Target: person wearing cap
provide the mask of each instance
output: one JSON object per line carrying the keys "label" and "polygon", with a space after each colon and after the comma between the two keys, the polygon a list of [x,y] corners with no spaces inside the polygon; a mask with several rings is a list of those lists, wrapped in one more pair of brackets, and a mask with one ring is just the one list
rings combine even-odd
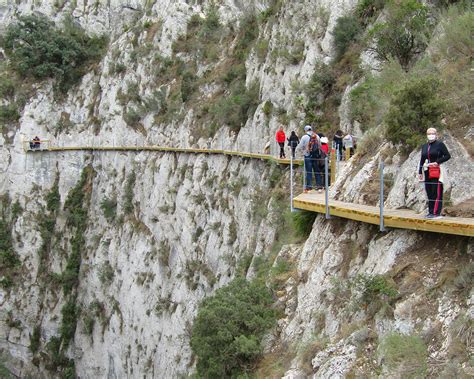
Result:
{"label": "person wearing cap", "polygon": [[313,166],[314,161],[311,159],[310,153],[308,149],[308,145],[310,141],[312,133],[313,134],[311,125],[305,125],[304,130],[305,134],[302,136],[297,148],[303,152],[304,160],[304,168],[306,176],[306,179],[304,191],[306,193],[313,189],[311,185],[312,183],[313,167],[314,165],[314,171],[318,170],[315,163]]}

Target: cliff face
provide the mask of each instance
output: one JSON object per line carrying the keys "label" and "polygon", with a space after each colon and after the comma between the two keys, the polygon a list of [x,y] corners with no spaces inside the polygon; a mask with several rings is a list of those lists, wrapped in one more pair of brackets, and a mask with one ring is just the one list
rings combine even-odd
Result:
{"label": "cliff face", "polygon": [[[297,2],[251,2],[223,1],[216,4],[221,24],[229,28],[216,43],[223,51],[211,52],[190,34],[192,15],[206,16],[211,3],[203,1],[120,2],[11,2],[0,9],[4,28],[16,13],[40,12],[58,21],[68,13],[89,32],[109,35],[109,43],[105,56],[89,70],[78,85],[58,99],[49,80],[34,85],[34,94],[27,100],[18,123],[6,124],[0,136],[0,187],[3,236],[20,260],[10,271],[2,266],[2,288],[0,292],[0,346],[3,366],[18,377],[56,377],[72,367],[79,377],[121,378],[126,377],[169,378],[192,374],[195,362],[189,346],[190,330],[200,301],[233,278],[240,263],[248,257],[275,256],[292,267],[280,280],[274,299],[283,314],[265,342],[265,355],[274,365],[262,360],[260,376],[323,377],[407,375],[411,367],[391,365],[381,359],[385,338],[395,332],[420,337],[427,347],[425,360],[434,373],[472,375],[466,353],[474,315],[474,294],[472,290],[472,240],[397,230],[380,233],[376,227],[318,216],[306,242],[281,246],[282,214],[288,201],[288,171],[264,162],[216,155],[139,152],[65,152],[24,154],[21,139],[35,135],[46,136],[57,146],[149,145],[210,147],[262,152],[268,142],[275,153],[273,137],[278,125],[288,124],[288,130],[299,128],[302,121],[301,87],[309,81],[318,61],[329,62],[332,56],[332,30],[337,18],[349,12],[357,1],[309,1]],[[406,159],[385,142],[374,156],[362,156],[345,165],[331,191],[338,198],[361,203],[374,201],[372,184],[380,157],[391,157],[386,169],[393,181],[386,206],[424,209],[423,190],[413,179],[418,157],[415,151]],[[453,208],[472,197],[472,161],[463,146],[452,135],[447,137],[453,159],[445,166],[452,179],[446,186]],[[235,90],[234,73],[249,88],[256,84],[255,112],[245,110],[243,126],[218,124],[221,111],[228,118],[241,111],[233,107],[214,108],[213,102]],[[239,45],[245,18],[273,9],[259,27],[244,61],[224,56]],[[181,70],[190,70],[197,83],[188,99],[183,99]],[[342,97],[340,109],[341,129],[349,129],[347,89]],[[242,63],[245,75],[229,72],[229,68]],[[184,42],[201,46],[196,52]],[[373,284],[378,274],[386,279]],[[255,259],[247,275],[252,276]],[[182,92],[174,92],[178,82]]]}

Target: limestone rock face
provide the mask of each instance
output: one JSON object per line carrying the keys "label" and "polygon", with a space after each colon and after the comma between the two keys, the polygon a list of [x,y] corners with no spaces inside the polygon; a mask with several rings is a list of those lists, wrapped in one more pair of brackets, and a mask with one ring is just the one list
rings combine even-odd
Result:
{"label": "limestone rock face", "polygon": [[[51,359],[47,344],[61,333],[64,305],[68,302],[61,282],[76,236],[68,200],[86,170],[90,175],[81,190],[87,195],[83,203],[87,225],[82,234],[80,267],[77,287],[78,323],[67,351],[80,378],[173,378],[192,374],[195,364],[189,344],[192,323],[201,300],[234,278],[240,259],[277,254],[277,259],[289,260],[295,266],[275,296],[283,315],[266,339],[265,353],[286,350],[293,352],[282,376],[286,378],[341,378],[350,374],[370,376],[374,363],[367,357],[375,355],[377,340],[394,331],[410,334],[420,330],[441,340],[430,345],[430,359],[447,359],[455,324],[474,315],[474,297],[458,267],[468,267],[474,254],[472,241],[399,230],[379,233],[377,227],[335,218],[329,221],[318,215],[307,240],[272,251],[278,245],[276,231],[282,215],[272,191],[277,177],[288,179],[288,172],[263,161],[218,155],[132,151],[95,151],[90,147],[155,145],[177,147],[193,147],[262,152],[267,144],[276,155],[275,131],[284,123],[286,131],[302,129],[296,121],[282,122],[279,108],[301,117],[300,90],[311,79],[316,63],[332,60],[332,30],[338,17],[347,14],[357,4],[357,0],[323,0],[283,1],[273,23],[261,28],[259,37],[269,44],[263,55],[252,49],[245,63],[247,88],[258,81],[259,104],[255,113],[237,132],[222,124],[212,138],[198,134],[199,116],[193,106],[181,109],[180,120],[156,121],[152,111],[143,116],[138,126],[127,124],[127,107],[120,103],[132,88],[141,99],[152,99],[156,90],[170,93],[172,85],[150,81],[158,62],[172,57],[173,43],[185,32],[192,14],[205,15],[212,1],[164,0],[145,4],[141,1],[7,1],[0,6],[0,24],[2,29],[18,14],[42,13],[58,22],[68,13],[89,32],[110,35],[110,43],[104,58],[62,99],[55,98],[51,80],[34,85],[35,94],[27,101],[18,124],[1,130],[0,175],[1,215],[17,203],[23,210],[11,222],[12,243],[21,263],[14,288],[0,288],[0,354],[6,367],[17,377],[49,378],[53,374],[44,363],[33,361],[32,342],[35,331],[45,359]],[[380,158],[386,159],[387,187],[386,207],[424,210],[424,190],[415,178],[419,152],[414,152],[405,160],[386,142],[374,157],[356,157],[340,165],[338,178],[331,189],[331,196],[357,203],[377,203],[377,171]],[[444,187],[454,207],[473,197],[472,159],[453,136],[444,136],[453,157],[445,166],[448,179]],[[400,296],[389,300],[381,295],[370,305],[356,289],[356,279],[386,276],[395,280]],[[221,22],[233,25],[249,13],[259,14],[270,6],[270,1],[224,1],[217,8]],[[52,146],[88,146],[90,150],[25,153],[21,144],[35,134],[49,138]],[[51,235],[46,234],[49,196],[57,183],[59,207],[54,215]],[[341,128],[350,130],[349,88],[345,90],[340,108]],[[200,87],[202,96],[213,98],[218,84]],[[150,46],[151,54],[139,57],[133,44]],[[270,101],[275,111],[268,115],[265,111],[265,103]],[[147,22],[152,26],[134,32],[133,27]],[[210,66],[202,64],[196,70],[204,76]],[[249,267],[248,278],[255,276],[255,267]]]}

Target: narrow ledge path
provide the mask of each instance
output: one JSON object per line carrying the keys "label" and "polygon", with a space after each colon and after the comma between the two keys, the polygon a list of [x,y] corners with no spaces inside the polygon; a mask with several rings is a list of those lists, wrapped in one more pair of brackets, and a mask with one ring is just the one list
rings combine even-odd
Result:
{"label": "narrow ledge path", "polygon": [[[414,230],[419,231],[474,237],[474,219],[470,218],[450,217],[445,217],[438,219],[426,219],[421,215],[411,210],[401,209],[394,210],[385,208],[383,220],[386,227]],[[148,151],[199,154],[214,154],[234,156],[245,158],[265,160],[279,164],[291,165],[290,159],[281,159],[268,154],[252,153],[228,150],[185,148],[181,148],[154,146],[69,146],[63,147],[49,146],[45,149],[32,150],[25,146],[25,152],[37,153],[42,152],[89,151],[131,151],[135,152]],[[380,224],[379,207],[350,203],[329,199],[329,215],[376,225]],[[325,195],[308,193],[296,196],[293,200],[294,208],[325,214],[326,210]],[[304,160],[296,159],[293,164],[302,165]]]}

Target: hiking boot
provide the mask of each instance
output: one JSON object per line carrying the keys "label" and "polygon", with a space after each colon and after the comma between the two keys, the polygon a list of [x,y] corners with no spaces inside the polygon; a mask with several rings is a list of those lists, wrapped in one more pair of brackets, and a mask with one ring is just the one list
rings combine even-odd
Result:
{"label": "hiking boot", "polygon": [[309,193],[311,190],[312,189],[304,189],[304,193]]}
{"label": "hiking boot", "polygon": [[436,219],[440,219],[444,217],[441,215],[433,215],[433,217],[431,218]]}
{"label": "hiking boot", "polygon": [[436,218],[435,217],[435,215],[431,214],[427,214],[425,217],[425,218],[430,219]]}

